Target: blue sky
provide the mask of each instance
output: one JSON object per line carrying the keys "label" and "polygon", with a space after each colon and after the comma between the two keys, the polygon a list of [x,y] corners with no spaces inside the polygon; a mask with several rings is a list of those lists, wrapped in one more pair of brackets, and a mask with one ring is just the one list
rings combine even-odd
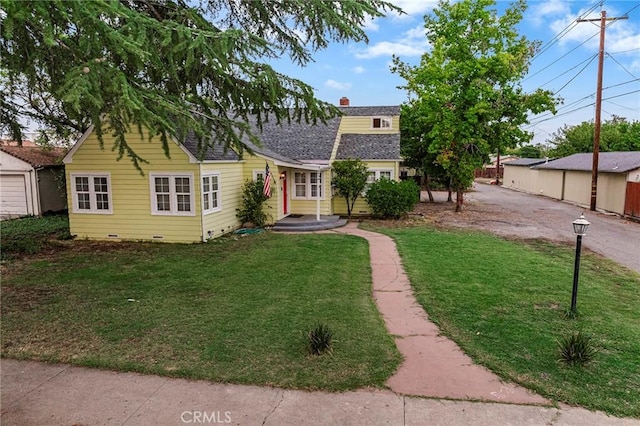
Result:
{"label": "blue sky", "polygon": [[[520,32],[530,40],[541,40],[544,50],[533,59],[528,77],[523,81],[524,91],[532,91],[540,87],[556,93],[565,100],[555,117],[548,114],[531,118],[532,125],[525,127],[534,133],[533,143],[542,143],[565,124],[574,125],[594,118],[599,36],[599,23],[575,23],[576,17],[599,18],[602,9],[606,11],[608,17],[619,17],[628,12],[628,20],[609,22],[606,31],[602,115],[603,121],[615,114],[633,120],[640,120],[640,1],[591,1],[545,0],[528,2],[528,8],[519,26]],[[417,64],[422,54],[429,49],[424,33],[423,16],[437,6],[437,0],[390,0],[405,11],[407,15],[390,14],[386,17],[368,21],[366,29],[370,40],[368,45],[363,43],[333,44],[314,55],[315,61],[302,69],[282,60],[274,64],[276,69],[304,81],[314,87],[318,98],[336,104],[342,96],[349,97],[352,106],[377,105],[397,105],[407,100],[406,91],[396,88],[405,82],[390,71],[392,54],[399,56],[404,63]],[[504,10],[511,2],[497,1],[498,12]]]}

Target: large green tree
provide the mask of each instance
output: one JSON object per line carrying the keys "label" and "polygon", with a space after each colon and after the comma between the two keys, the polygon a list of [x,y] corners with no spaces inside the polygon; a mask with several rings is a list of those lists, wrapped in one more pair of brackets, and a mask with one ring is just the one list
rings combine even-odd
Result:
{"label": "large green tree", "polygon": [[334,174],[332,181],[332,185],[338,195],[344,197],[347,207],[347,212],[348,218],[351,218],[353,208],[357,199],[361,196],[367,185],[368,170],[366,164],[359,159],[346,159],[348,160],[335,161],[332,166]]}
{"label": "large green tree", "polygon": [[[594,134],[594,123],[590,121],[586,121],[576,125],[566,125],[553,134],[551,138],[546,141],[551,145],[550,156],[555,157],[562,157],[578,153],[584,153],[593,152]],[[601,133],[599,150],[603,152],[612,151],[640,151],[640,121],[629,121],[625,118],[615,116],[601,124]]]}
{"label": "large green tree", "polygon": [[521,125],[527,122],[527,114],[550,110],[555,112],[555,100],[550,92],[541,90],[525,94],[520,83],[528,70],[530,60],[538,45],[519,35],[516,26],[521,20],[526,6],[524,0],[512,3],[500,17],[494,7],[495,0],[464,0],[453,2],[441,1],[431,15],[425,16],[425,28],[431,49],[423,55],[419,64],[414,67],[395,57],[393,70],[407,81],[404,87],[412,99],[407,104],[423,121],[430,152],[436,154],[436,160],[446,171],[457,194],[456,211],[461,211],[464,191],[473,181],[475,169],[481,166],[488,153],[504,147],[512,147],[530,140],[531,135],[521,129]]}
{"label": "large green tree", "polygon": [[279,73],[264,62],[287,55],[295,64],[306,65],[312,58],[312,53],[333,41],[367,41],[363,26],[366,18],[379,16],[396,7],[383,0],[253,0],[249,1],[227,0],[0,0],[0,131],[10,131],[17,140],[22,130],[21,120],[29,119],[55,131],[61,137],[84,132],[92,123],[101,141],[104,132],[116,135],[115,150],[131,159],[137,167],[142,160],[128,145],[125,135],[131,128],[140,132],[146,127],[152,136],[159,136],[166,153],[170,137],[183,138],[185,129],[193,130],[201,142],[201,151],[213,143],[240,150],[247,149],[245,135],[257,142],[247,123],[251,118],[260,123],[268,117],[275,120],[324,120],[339,113],[337,109],[315,98],[311,87],[301,81]]}
{"label": "large green tree", "polygon": [[423,182],[430,202],[435,202],[431,189],[431,179],[448,180],[446,173],[442,166],[437,161],[437,154],[429,149],[433,141],[430,137],[430,125],[425,116],[420,114],[420,111],[405,104],[401,106],[401,115],[402,119],[400,123],[401,136],[400,147],[401,154],[404,166],[418,170],[424,178]]}

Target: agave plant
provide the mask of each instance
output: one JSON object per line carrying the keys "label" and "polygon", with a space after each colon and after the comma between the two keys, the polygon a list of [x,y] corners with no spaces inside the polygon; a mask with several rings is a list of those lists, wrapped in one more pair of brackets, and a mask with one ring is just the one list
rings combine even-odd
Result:
{"label": "agave plant", "polygon": [[585,364],[591,361],[594,357],[597,351],[590,336],[586,335],[581,332],[577,332],[565,336],[558,341],[558,347],[559,351],[558,360],[570,365]]}
{"label": "agave plant", "polygon": [[332,351],[332,346],[333,333],[329,327],[322,323],[318,322],[315,326],[308,331],[308,340],[307,344],[309,353],[315,355],[319,355],[323,353]]}

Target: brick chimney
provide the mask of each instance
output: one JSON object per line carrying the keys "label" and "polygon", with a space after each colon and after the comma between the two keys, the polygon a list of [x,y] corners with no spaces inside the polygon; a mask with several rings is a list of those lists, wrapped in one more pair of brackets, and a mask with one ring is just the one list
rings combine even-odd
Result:
{"label": "brick chimney", "polygon": [[349,106],[350,104],[349,98],[345,97],[342,97],[339,102],[340,106]]}

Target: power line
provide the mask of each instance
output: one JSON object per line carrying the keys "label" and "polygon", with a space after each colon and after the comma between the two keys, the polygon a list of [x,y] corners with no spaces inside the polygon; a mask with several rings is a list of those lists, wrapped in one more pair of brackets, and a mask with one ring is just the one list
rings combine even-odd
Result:
{"label": "power line", "polygon": [[538,87],[543,87],[559,78],[564,75],[575,69],[584,63],[584,62],[591,61],[596,57],[595,53],[591,58],[588,58],[573,67],[562,73],[552,79],[541,85]]}
{"label": "power line", "polygon": [[558,94],[580,75],[591,63],[595,59],[597,55],[594,55],[586,65],[572,78],[564,85],[561,88],[554,92],[554,94]]}
{"label": "power line", "polygon": [[636,79],[638,79],[638,77],[637,77],[633,74],[625,67],[619,62],[610,54],[608,53],[605,54],[610,58],[617,64],[632,77]]}
{"label": "power line", "polygon": [[[528,126],[532,126],[560,117],[564,116],[583,109],[589,107],[594,106],[595,102],[590,103],[590,104],[559,114],[530,123]],[[621,97],[640,92],[640,90],[637,90],[617,95],[602,99],[602,101],[610,101],[608,100]]]}
{"label": "power line", "polygon": [[550,67],[566,57],[585,44],[600,33],[596,32],[590,37],[572,49],[568,52],[557,59],[548,65],[541,69],[535,73],[530,75],[521,81],[526,81]]}
{"label": "power line", "polygon": [[[565,109],[569,108],[595,96],[595,92],[592,93],[581,98],[568,104],[562,106],[556,111],[559,112]],[[640,80],[636,79],[635,80],[631,80],[613,85],[603,88],[603,91],[632,83],[638,82]],[[546,112],[537,116],[536,119],[544,118],[548,116],[553,115],[551,112]]]}
{"label": "power line", "polygon": [[603,6],[604,0],[599,3],[594,4],[591,8],[584,12],[573,21],[569,24],[557,34],[550,40],[541,46],[540,50],[532,57],[532,61],[536,58],[541,55],[566,35],[577,26],[577,20],[587,15],[597,8],[599,6]]}

